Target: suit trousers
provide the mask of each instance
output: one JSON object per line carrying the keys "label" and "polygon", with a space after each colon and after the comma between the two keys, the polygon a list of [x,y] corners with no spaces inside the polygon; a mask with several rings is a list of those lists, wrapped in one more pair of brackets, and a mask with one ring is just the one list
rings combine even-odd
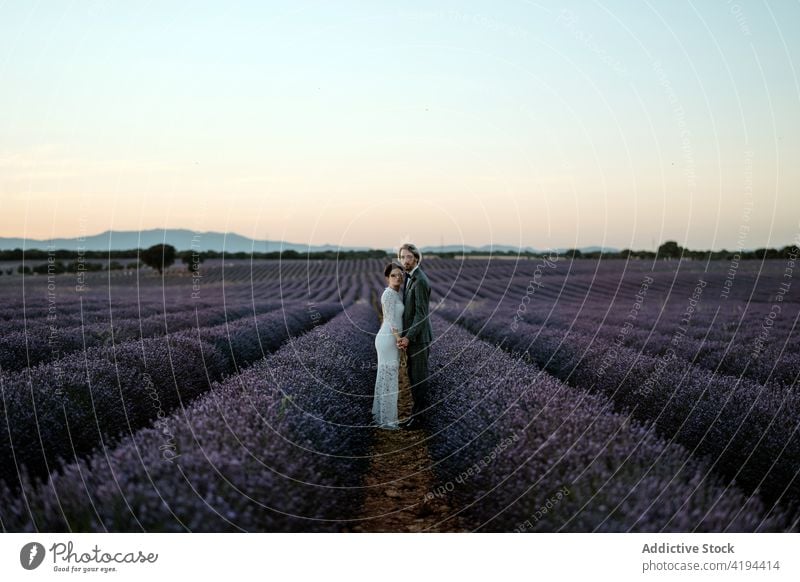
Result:
{"label": "suit trousers", "polygon": [[417,418],[421,417],[426,405],[428,386],[428,372],[429,342],[423,343],[410,343],[407,349],[407,367],[413,402],[411,415]]}

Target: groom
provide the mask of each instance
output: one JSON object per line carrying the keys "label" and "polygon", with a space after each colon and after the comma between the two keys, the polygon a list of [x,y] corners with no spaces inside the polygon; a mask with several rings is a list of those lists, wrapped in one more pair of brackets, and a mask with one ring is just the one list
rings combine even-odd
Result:
{"label": "groom", "polygon": [[425,408],[428,385],[428,361],[429,347],[432,340],[432,331],[429,318],[429,302],[431,290],[428,278],[419,266],[421,255],[415,244],[406,243],[400,247],[398,257],[405,270],[405,284],[403,288],[404,311],[403,316],[403,330],[397,346],[407,350],[407,359],[408,373],[413,400],[412,412],[409,418],[399,424],[406,429],[414,429],[423,428],[424,423],[423,412]]}

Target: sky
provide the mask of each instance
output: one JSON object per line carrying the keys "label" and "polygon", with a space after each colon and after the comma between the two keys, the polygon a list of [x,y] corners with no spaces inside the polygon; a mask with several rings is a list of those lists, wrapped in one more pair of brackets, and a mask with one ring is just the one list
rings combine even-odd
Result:
{"label": "sky", "polygon": [[22,1],[0,2],[0,236],[42,239],[95,234],[107,230],[186,228],[300,243],[389,248],[409,240],[420,245],[496,244],[556,248],[596,245],[650,250],[667,239],[693,249],[781,247],[800,238],[800,2],[735,0],[644,2],[478,2],[204,2]]}

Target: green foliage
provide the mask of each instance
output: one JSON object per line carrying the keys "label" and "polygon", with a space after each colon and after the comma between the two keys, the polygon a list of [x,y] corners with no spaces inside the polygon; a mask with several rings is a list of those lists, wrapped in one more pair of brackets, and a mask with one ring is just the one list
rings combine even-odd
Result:
{"label": "green foliage", "polygon": [[160,274],[174,263],[176,256],[176,249],[172,245],[158,244],[150,247],[140,253],[140,260],[146,265],[152,268],[157,269]]}
{"label": "green foliage", "polygon": [[[394,259],[385,250],[371,249],[363,251],[342,251],[300,252],[292,250],[265,252],[222,252],[209,250],[197,253],[190,250],[178,252],[170,245],[165,246],[172,249],[172,259],[163,265],[160,249],[163,245],[157,245],[143,251],[139,249],[111,251],[85,251],[80,254],[81,270],[88,271],[102,270],[104,265],[88,260],[128,259],[138,257],[142,259],[123,266],[112,260],[108,269],[135,269],[146,263],[156,269],[161,264],[163,269],[171,265],[177,257],[191,269],[209,259],[222,259],[325,260]],[[561,256],[579,259],[599,259],[653,260],[657,257],[661,259],[706,260],[740,260],[787,259],[799,257],[797,244],[787,245],[781,248],[761,248],[754,250],[692,250],[680,246],[674,241],[667,241],[660,245],[657,252],[645,250],[624,249],[618,252],[600,251],[582,251],[578,249],[568,249],[560,252]],[[66,260],[65,272],[77,272],[79,262],[75,251],[63,250],[52,251],[33,249],[27,250],[15,249],[0,252],[0,261],[26,261],[61,259]],[[549,256],[549,251],[536,252],[507,250],[488,252],[483,250],[465,252],[443,252],[427,251],[426,258],[499,257],[509,257],[531,259]],[[146,262],[145,253],[153,254],[152,265]],[[37,272],[46,272],[46,268],[37,264]],[[15,269],[6,269],[6,274],[11,275]],[[19,266],[17,272],[23,273]],[[34,272],[29,268],[28,273]]]}
{"label": "green foliage", "polygon": [[676,241],[667,241],[659,246],[658,251],[658,256],[661,258],[679,258],[682,256],[684,249],[678,245]]}
{"label": "green foliage", "polygon": [[194,272],[199,271],[199,267],[202,262],[204,262],[205,258],[204,254],[199,252],[191,251],[184,251],[180,253],[181,262],[187,266],[188,270]]}

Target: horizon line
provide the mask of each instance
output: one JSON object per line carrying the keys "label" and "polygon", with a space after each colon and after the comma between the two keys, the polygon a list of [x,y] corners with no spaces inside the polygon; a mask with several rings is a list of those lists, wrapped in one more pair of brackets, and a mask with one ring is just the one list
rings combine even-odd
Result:
{"label": "horizon line", "polygon": [[[356,247],[368,250],[385,250],[389,248],[395,250],[399,247],[393,247],[373,246],[361,244],[340,245],[327,242],[314,244],[308,243],[300,243],[284,240],[258,239],[233,231],[225,231],[211,230],[199,231],[185,227],[154,227],[140,230],[118,230],[108,229],[92,234],[50,237],[44,239],[21,236],[0,236],[0,240],[9,239],[15,239],[44,243],[58,239],[69,240],[79,240],[98,236],[108,233],[139,233],[151,231],[185,231],[197,234],[235,235],[256,242],[284,243],[297,246],[318,247],[328,246],[339,249]],[[480,244],[463,243],[461,247],[510,247],[522,250],[529,248],[538,251],[544,251],[556,249],[576,249],[589,248],[643,251],[655,252],[660,244],[654,250],[643,248],[637,249],[627,246],[591,244],[576,246],[541,247],[529,244],[524,246],[504,243],[495,243],[491,242]],[[794,240],[789,242],[775,245],[770,247],[764,244],[746,249],[735,247],[730,248],[722,247],[718,249],[694,249],[683,246],[686,250],[707,250],[713,252],[738,250],[744,252],[765,248],[773,248],[777,250],[797,244]],[[413,243],[419,248],[436,248],[460,246],[456,244],[423,244]],[[679,242],[674,238],[666,238],[662,243],[670,241]],[[257,251],[261,252],[278,252],[276,251]],[[58,250],[70,250],[68,249],[54,249]]]}

